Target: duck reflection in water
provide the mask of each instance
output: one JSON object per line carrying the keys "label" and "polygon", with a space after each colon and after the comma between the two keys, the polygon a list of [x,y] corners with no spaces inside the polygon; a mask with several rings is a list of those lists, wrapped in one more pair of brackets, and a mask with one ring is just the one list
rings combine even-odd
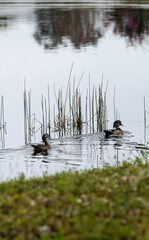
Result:
{"label": "duck reflection in water", "polygon": [[44,134],[43,136],[42,134],[42,141],[45,143],[43,144],[34,145],[32,143],[31,145],[34,149],[34,151],[33,155],[35,155],[39,153],[45,156],[49,155],[48,154],[48,151],[47,150],[51,148],[51,147],[48,142],[47,139],[48,138],[49,138],[48,134]]}
{"label": "duck reflection in water", "polygon": [[123,126],[122,122],[120,120],[116,120],[113,124],[113,129],[108,130],[104,130],[105,134],[105,136],[106,138],[110,136],[120,136],[124,133],[123,132],[121,128],[119,128],[119,126]]}

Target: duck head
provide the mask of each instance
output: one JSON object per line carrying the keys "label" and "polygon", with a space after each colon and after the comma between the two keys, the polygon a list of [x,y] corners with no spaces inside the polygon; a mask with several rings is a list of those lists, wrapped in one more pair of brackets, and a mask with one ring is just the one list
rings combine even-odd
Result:
{"label": "duck head", "polygon": [[47,134],[43,134],[42,137],[42,141],[45,142],[48,137],[49,139],[49,135]]}
{"label": "duck head", "polygon": [[120,127],[118,126],[123,126],[122,122],[120,120],[116,120],[113,124],[113,128],[117,128],[116,129]]}

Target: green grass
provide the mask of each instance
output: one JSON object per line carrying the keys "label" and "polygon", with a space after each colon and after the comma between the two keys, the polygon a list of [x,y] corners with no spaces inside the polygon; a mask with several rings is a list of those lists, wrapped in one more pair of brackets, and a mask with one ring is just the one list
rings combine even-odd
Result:
{"label": "green grass", "polygon": [[19,180],[15,180],[0,184],[0,240],[5,239],[14,239],[16,240],[23,239],[27,240],[32,239],[38,239],[47,240],[52,239],[75,240],[126,240],[145,240],[149,240],[149,165],[140,163],[132,165],[124,163],[123,167],[115,168],[109,168],[102,170],[92,170],[79,173],[64,173],[53,176],[27,180],[22,176]]}

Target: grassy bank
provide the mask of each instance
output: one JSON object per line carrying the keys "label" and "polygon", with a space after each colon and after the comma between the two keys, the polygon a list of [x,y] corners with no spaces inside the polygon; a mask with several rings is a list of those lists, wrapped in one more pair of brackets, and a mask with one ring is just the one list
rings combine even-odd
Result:
{"label": "grassy bank", "polygon": [[110,168],[102,170],[98,170],[86,171],[82,173],[64,173],[54,176],[40,178],[36,179],[26,180],[23,177],[18,180],[0,184],[0,239],[41,239],[46,240],[50,239],[77,240],[86,240],[90,239],[109,240],[141,239],[139,240],[149,239],[149,165],[138,164],[132,165],[124,164],[124,166],[119,168]]}

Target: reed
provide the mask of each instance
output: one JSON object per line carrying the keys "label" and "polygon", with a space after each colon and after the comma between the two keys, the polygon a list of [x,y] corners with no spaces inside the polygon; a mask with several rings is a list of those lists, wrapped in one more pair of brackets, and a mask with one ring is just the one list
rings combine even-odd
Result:
{"label": "reed", "polygon": [[44,108],[44,104],[43,93],[42,95],[41,103],[42,115],[42,135],[44,133],[45,129],[45,119]]}
{"label": "reed", "polygon": [[23,95],[24,103],[24,132],[25,144],[27,144],[27,117],[28,119],[27,111],[28,113],[27,108],[27,103],[26,88],[26,84],[24,80],[24,91]]}
{"label": "reed", "polygon": [[[102,131],[104,129],[107,118],[106,96],[107,88],[107,84],[105,92],[103,89],[103,76],[102,81],[97,88],[93,86],[91,90],[90,73],[89,76],[89,87],[86,91],[85,99],[82,99],[82,95],[80,89],[80,85],[84,75],[83,71],[77,85],[75,76],[71,84],[71,79],[73,64],[72,64],[68,79],[66,91],[64,97],[62,87],[60,89],[56,89],[54,83],[54,88],[55,102],[53,106],[53,123],[51,120],[51,112],[50,97],[49,84],[47,90],[47,98],[42,95],[41,100],[41,117],[42,121],[35,119],[35,115],[31,114],[31,89],[27,96],[26,85],[24,88],[24,127],[25,143],[30,142],[32,134],[36,132],[35,127],[35,122],[40,123],[41,134],[48,132],[50,137],[59,138],[65,136],[69,136],[77,134],[81,134],[90,132],[91,133]],[[32,115],[34,119],[34,128],[31,120]],[[82,117],[85,116],[85,119]]]}
{"label": "reed", "polygon": [[[41,135],[43,131],[44,122],[44,120],[42,124],[35,116],[35,113],[32,114],[31,109],[31,88],[27,93],[26,87],[26,83],[24,80],[24,91],[23,95],[24,105],[24,136],[25,144],[31,143],[31,139],[33,135],[35,139],[35,135],[40,129],[41,131]],[[35,124],[37,123],[40,125],[37,130]],[[43,102],[43,98],[42,96],[42,100]],[[41,104],[43,105],[43,103]],[[43,110],[43,106],[42,107]],[[44,118],[44,115],[43,116]]]}
{"label": "reed", "polygon": [[49,137],[51,137],[51,132],[50,134],[51,129],[50,125],[51,125],[50,110],[50,95],[49,84],[48,87],[48,127],[49,133]]}
{"label": "reed", "polygon": [[98,112],[98,108],[97,95],[97,89],[95,89],[95,99],[96,109],[96,113],[98,114],[96,114],[97,128],[96,127],[97,131],[98,133],[99,127],[99,117],[97,116],[99,116]]}
{"label": "reed", "polygon": [[88,132],[88,106],[87,108],[88,104],[87,106],[88,102],[88,90],[87,88],[86,98],[86,102],[85,113],[85,117],[86,131],[86,135]]}
{"label": "reed", "polygon": [[72,115],[72,110],[71,112],[72,107],[71,98],[71,83],[69,86],[69,121],[67,123],[67,127],[69,127],[70,131],[70,136],[71,134],[71,129]]}
{"label": "reed", "polygon": [[116,87],[114,87],[113,99],[114,111],[114,120],[120,119],[120,114],[119,116],[118,109],[116,108],[115,101],[115,97]]}
{"label": "reed", "polygon": [[106,98],[108,85],[108,79],[107,81],[106,88],[104,94],[104,105],[103,109],[104,107],[103,116],[103,128],[106,129],[107,127],[107,121],[108,117],[107,110]]}
{"label": "reed", "polygon": [[4,98],[2,95],[1,99],[1,103],[0,114],[0,148],[3,149],[4,149],[5,145],[5,141],[6,127],[6,123],[4,117]]}
{"label": "reed", "polygon": [[53,111],[54,123],[54,129],[53,127],[54,133],[54,139],[55,137],[55,129],[56,125],[55,116],[55,105],[54,103]]}
{"label": "reed", "polygon": [[81,95],[79,95],[78,100],[78,112],[77,125],[77,129],[79,134],[82,134],[82,114],[81,110],[82,112],[81,101]]}
{"label": "reed", "polygon": [[114,120],[116,120],[116,112],[115,99],[115,95],[116,87],[114,86],[113,100],[114,114]]}
{"label": "reed", "polygon": [[28,142],[31,142],[32,129],[31,126],[31,88],[30,91],[28,93]]}
{"label": "reed", "polygon": [[98,112],[99,116],[99,131],[102,131],[103,129],[103,116],[104,118],[103,114],[104,110],[103,102],[102,87],[102,82],[101,85],[99,87],[99,102],[98,100],[99,104],[98,108],[99,114]]}
{"label": "reed", "polygon": [[93,86],[92,99],[92,130],[94,134],[94,88]]}
{"label": "reed", "polygon": [[[91,120],[91,102],[90,89],[90,73],[89,75],[89,119]],[[91,122],[90,123],[90,134],[91,132]]]}
{"label": "reed", "polygon": [[31,89],[30,89],[27,94],[26,87],[26,83],[24,80],[24,95],[23,93],[24,99],[24,130],[25,144],[30,143],[31,141],[32,132],[34,132],[33,128],[32,127],[32,121],[31,106]]}
{"label": "reed", "polygon": [[147,118],[146,120],[147,116],[146,118],[147,111],[146,110],[146,106],[145,95],[144,98],[144,141],[146,144],[146,136],[147,122]]}
{"label": "reed", "polygon": [[57,126],[59,130],[59,138],[60,136],[60,92],[59,90],[58,101],[58,107],[57,105],[58,109],[57,122]]}
{"label": "reed", "polygon": [[48,125],[47,116],[47,102],[46,97],[44,102],[45,104],[45,130],[47,134]]}
{"label": "reed", "polygon": [[74,77],[73,84],[73,89],[72,102],[72,108],[71,106],[72,112],[71,110],[72,116],[72,120],[73,118],[72,123],[73,134],[74,136],[75,122],[75,111],[76,113],[75,104],[75,79]]}

